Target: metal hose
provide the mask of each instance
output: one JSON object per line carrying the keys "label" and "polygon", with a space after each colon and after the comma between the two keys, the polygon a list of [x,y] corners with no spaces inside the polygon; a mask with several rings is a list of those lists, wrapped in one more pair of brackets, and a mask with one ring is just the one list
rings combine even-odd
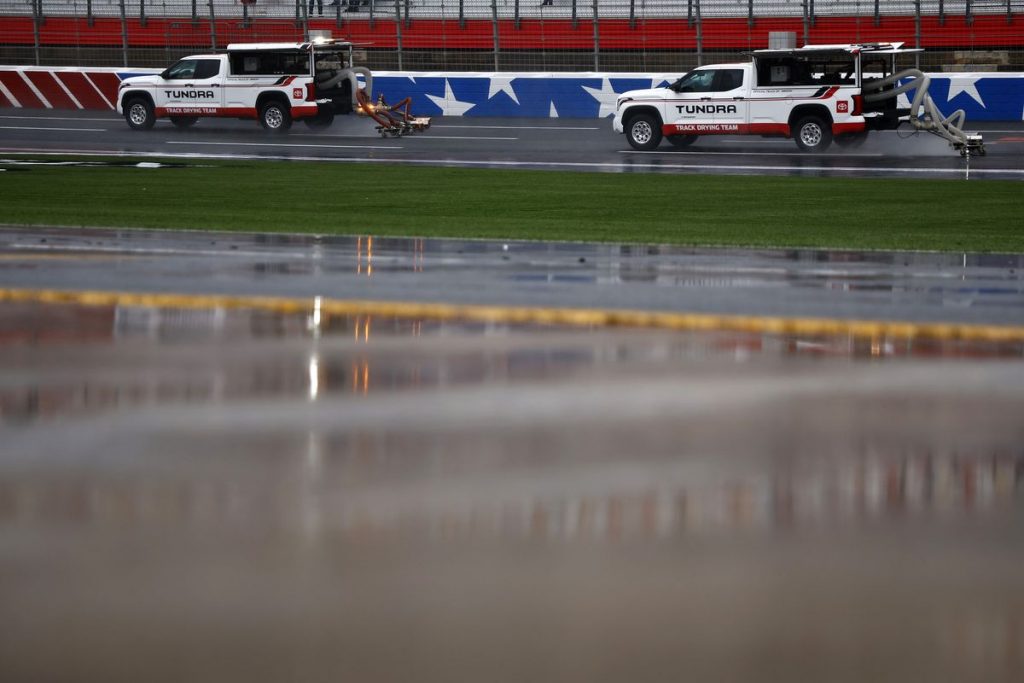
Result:
{"label": "metal hose", "polygon": [[[865,102],[877,102],[894,98],[911,90],[916,90],[911,106],[909,121],[917,129],[933,133],[947,140],[956,147],[969,144],[967,135],[961,128],[966,118],[965,110],[959,109],[946,117],[940,112],[928,92],[931,78],[917,69],[908,69],[882,79],[865,82],[862,88]],[[897,86],[888,90],[882,90],[889,86]],[[899,81],[911,79],[900,85]],[[920,116],[923,107],[925,116]]]}

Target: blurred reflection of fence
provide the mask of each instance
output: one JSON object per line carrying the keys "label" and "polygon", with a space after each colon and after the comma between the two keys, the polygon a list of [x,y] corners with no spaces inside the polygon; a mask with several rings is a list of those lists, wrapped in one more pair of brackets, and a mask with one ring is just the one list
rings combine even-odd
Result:
{"label": "blurred reflection of fence", "polygon": [[[824,462],[802,458],[777,471],[734,475],[725,480],[672,473],[648,491],[621,485],[619,468],[591,465],[586,490],[563,496],[542,496],[541,476],[534,496],[527,485],[487,486],[488,496],[451,501],[447,496],[429,496],[429,476],[414,489],[423,495],[404,495],[379,484],[369,484],[366,489],[341,487],[334,496],[294,487],[264,488],[195,479],[169,481],[141,476],[87,482],[21,479],[0,483],[0,523],[58,521],[97,524],[113,522],[127,524],[181,523],[200,518],[217,527],[261,519],[278,528],[301,524],[300,515],[314,507],[322,533],[363,538],[416,537],[438,540],[481,539],[608,542],[708,535],[844,528],[870,522],[920,518],[956,520],[977,515],[1011,514],[1020,506],[1024,458],[1004,453],[890,453],[867,446],[860,452],[843,453]],[[349,452],[336,453],[319,464],[318,476],[344,482],[358,469],[362,479],[389,472],[403,456],[380,451],[380,439],[352,439]],[[290,482],[307,461],[297,457],[281,463],[277,473]],[[448,467],[448,484],[460,486],[458,467]],[[480,485],[482,473],[474,470],[473,481]],[[490,475],[496,485],[503,473],[496,471]]]}
{"label": "blurred reflection of fence", "polygon": [[632,71],[675,70],[735,56],[744,50],[767,47],[769,31],[792,31],[801,43],[831,43],[897,40],[933,51],[920,61],[923,66],[956,70],[1024,70],[1024,0],[633,0],[251,0],[0,0],[0,64],[107,66],[161,66],[189,52],[222,48],[230,42],[293,41],[308,38],[312,31],[323,31],[365,45],[367,65],[378,69],[447,70]]}

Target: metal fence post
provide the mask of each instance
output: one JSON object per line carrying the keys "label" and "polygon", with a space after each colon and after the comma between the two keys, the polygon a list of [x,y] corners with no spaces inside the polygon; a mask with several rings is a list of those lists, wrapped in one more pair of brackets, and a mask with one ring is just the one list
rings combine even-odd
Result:
{"label": "metal fence post", "polygon": [[636,25],[635,8],[635,0],[630,0],[629,5],[629,25],[630,29],[635,29]]}
{"label": "metal fence post", "polygon": [[297,14],[297,19],[296,26],[302,25],[303,30],[303,37],[304,41],[309,41],[309,18],[306,0],[297,0],[296,10]]}
{"label": "metal fence post", "polygon": [[92,0],[87,0],[87,5],[86,9],[87,13],[87,24],[90,28],[94,26],[94,19],[92,11]]}
{"label": "metal fence post", "polygon": [[965,0],[965,24],[969,26],[973,25],[972,0]]}
{"label": "metal fence post", "polygon": [[191,0],[191,11],[193,25],[198,23],[197,0]]}
{"label": "metal fence post", "polygon": [[687,26],[692,27],[694,22],[693,17],[693,0],[687,0]]}
{"label": "metal fence post", "polygon": [[880,23],[880,15],[879,0],[874,0],[874,25],[879,27]]}
{"label": "metal fence post", "polygon": [[944,0],[939,0],[938,5],[938,22],[940,26],[944,26],[945,22]]}
{"label": "metal fence post", "polygon": [[396,0],[394,5],[395,11],[396,41],[398,69],[399,71],[403,70],[403,56],[402,33],[402,18],[400,0]]}
{"label": "metal fence post", "polygon": [[803,34],[803,45],[809,44],[809,15],[808,0],[801,0]]}
{"label": "metal fence post", "polygon": [[[921,4],[920,0],[914,0],[915,16],[915,48],[921,48]],[[915,53],[915,68],[920,70],[920,53]]]}
{"label": "metal fence post", "polygon": [[702,23],[702,16],[700,0],[695,0],[695,12],[696,34],[696,56],[697,66],[702,66],[703,62],[703,46]]}
{"label": "metal fence post", "polygon": [[571,0],[571,8],[572,26],[575,31],[578,27],[577,4],[577,0]]}
{"label": "metal fence post", "polygon": [[412,22],[410,16],[409,10],[410,4],[410,0],[404,0],[404,21],[406,28],[411,27]]}
{"label": "metal fence post", "polygon": [[464,0],[458,0],[459,24],[460,29],[465,29],[465,25]]}
{"label": "metal fence post", "polygon": [[593,56],[594,72],[600,72],[599,63],[600,44],[599,35],[599,19],[598,0],[593,0],[592,10],[593,14]]}
{"label": "metal fence post", "polygon": [[217,46],[217,40],[216,21],[214,5],[214,0],[209,0],[209,13],[210,21],[211,43],[211,49],[216,52]]}
{"label": "metal fence post", "polygon": [[514,25],[517,31],[521,28],[520,5],[520,0],[514,0]]}
{"label": "metal fence post", "polygon": [[41,47],[39,26],[40,28],[40,9],[37,4],[37,0],[33,0],[32,4],[33,22],[34,57],[36,67],[41,64],[41,58],[40,51]]}
{"label": "metal fence post", "polygon": [[754,0],[748,0],[748,28],[753,28],[755,24],[754,19]]}
{"label": "metal fence post", "polygon": [[145,2],[145,0],[140,0],[140,26],[145,27],[146,25]]}
{"label": "metal fence post", "polygon": [[1010,26],[1013,22],[1013,18],[1011,4],[1011,0],[1006,0],[1006,23]]}
{"label": "metal fence post", "polygon": [[808,7],[808,18],[809,24],[812,28],[816,26],[816,15],[815,11],[814,0],[809,0]]}
{"label": "metal fence post", "polygon": [[499,40],[499,30],[497,6],[497,0],[491,0],[492,17],[493,37],[494,71],[499,71],[499,53],[500,49]]}
{"label": "metal fence post", "polygon": [[119,0],[119,6],[121,19],[122,35],[122,46],[123,66],[127,68],[128,64],[128,37],[126,13],[125,0]]}

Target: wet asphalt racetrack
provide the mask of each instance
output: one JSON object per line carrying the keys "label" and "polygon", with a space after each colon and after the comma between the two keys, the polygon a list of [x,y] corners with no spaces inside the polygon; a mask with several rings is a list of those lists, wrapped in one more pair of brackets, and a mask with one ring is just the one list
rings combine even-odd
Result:
{"label": "wet asphalt racetrack", "polygon": [[[791,140],[742,136],[707,137],[680,151],[665,144],[653,153],[630,150],[623,136],[612,132],[609,119],[513,119],[438,117],[427,132],[399,138],[380,138],[370,120],[356,116],[338,118],[328,131],[312,131],[298,122],[287,136],[266,136],[255,121],[204,119],[191,129],[179,130],[166,121],[159,121],[152,131],[132,132],[121,118],[112,113],[17,110],[0,110],[0,152],[34,152],[261,158],[319,160],[617,172],[716,173],[915,177],[964,177],[969,164],[937,137],[905,131],[875,133],[857,150],[843,150],[835,145],[825,154],[809,155],[800,152]],[[1024,179],[1024,123],[970,124],[966,128],[985,134],[987,155],[970,159],[970,175],[975,178]]]}
{"label": "wet asphalt racetrack", "polygon": [[[687,249],[654,246],[508,243],[0,227],[0,609],[0,680],[123,681],[808,681],[1019,681],[1024,672],[1024,335],[987,334],[1024,327],[1022,255]],[[949,176],[964,163],[937,140],[872,140],[855,155],[802,157],[790,142],[734,139],[656,155],[632,155],[603,122],[442,121],[420,137],[380,141],[365,121],[350,120],[322,134],[266,138],[253,122],[202,122],[192,131],[129,132],[120,119],[50,112],[0,119],[0,148],[13,149],[375,159],[626,171],[731,172],[854,173]],[[760,318],[747,329],[616,327],[407,312],[330,309],[329,302],[366,301],[428,305],[442,302],[499,310],[603,309]],[[886,326],[874,332],[772,328],[772,319],[949,323],[930,335]],[[1022,146],[1009,131],[972,165],[972,178],[1020,177]],[[913,158],[889,150],[889,144],[928,148]],[[535,123],[540,129],[480,128]]]}

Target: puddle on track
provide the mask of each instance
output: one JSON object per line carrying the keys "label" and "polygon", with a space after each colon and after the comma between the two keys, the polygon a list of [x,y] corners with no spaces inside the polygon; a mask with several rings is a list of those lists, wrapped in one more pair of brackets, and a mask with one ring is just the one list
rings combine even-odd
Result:
{"label": "puddle on track", "polygon": [[719,681],[1016,680],[1024,673],[1024,518],[1024,369],[1022,345],[906,339],[814,338],[744,333],[552,328],[360,316],[313,318],[254,310],[199,310],[0,303],[0,543],[5,558],[0,603],[19,627],[0,641],[0,678],[90,680],[521,680],[598,681],[690,679]]}

